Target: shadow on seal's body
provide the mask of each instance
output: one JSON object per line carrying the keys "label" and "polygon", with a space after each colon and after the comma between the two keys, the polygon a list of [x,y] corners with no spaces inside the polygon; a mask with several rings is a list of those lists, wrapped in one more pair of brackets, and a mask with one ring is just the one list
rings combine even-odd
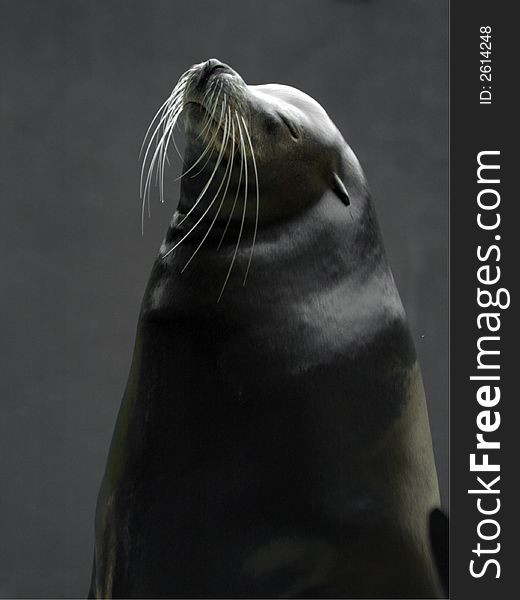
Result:
{"label": "shadow on seal's body", "polygon": [[[186,171],[204,151],[204,126],[217,133],[215,144],[199,174],[183,178],[180,202],[151,273],[142,304],[131,371],[115,429],[97,507],[95,553],[90,597],[436,597],[440,596],[428,539],[428,515],[440,502],[421,375],[406,318],[385,254],[366,183],[356,158],[322,108],[304,93],[285,86],[246,86],[235,71],[213,59],[192,68],[176,87],[186,119]],[[210,204],[222,180],[229,184],[216,203]],[[228,94],[215,100],[217,85]],[[200,198],[212,172],[217,175]],[[256,175],[260,191],[256,205]]]}

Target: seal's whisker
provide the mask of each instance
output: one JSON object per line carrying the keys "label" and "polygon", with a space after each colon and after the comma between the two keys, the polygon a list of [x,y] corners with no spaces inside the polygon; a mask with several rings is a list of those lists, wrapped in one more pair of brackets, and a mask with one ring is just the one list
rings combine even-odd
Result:
{"label": "seal's whisker", "polygon": [[[139,154],[139,158],[141,158],[144,147],[148,139],[149,134],[157,119],[160,115],[159,126],[163,122],[165,118],[165,114],[168,108],[168,106],[171,101],[171,96],[169,96],[161,106],[151,121],[145,134],[143,138],[143,142],[142,142]],[[158,127],[154,130],[157,131]]]}
{"label": "seal's whisker", "polygon": [[[142,199],[142,233],[144,233],[144,216],[145,206],[149,207],[147,212],[150,216],[150,194],[151,180],[154,169],[156,169],[156,183],[160,183],[160,199],[164,202],[163,182],[164,178],[164,165],[165,161],[169,162],[167,154],[168,144],[173,136],[173,129],[184,106],[185,93],[193,73],[197,71],[196,65],[183,73],[167,99],[158,110],[149,125],[144,137],[139,156],[141,157],[146,145],[146,150],[143,158],[140,179],[140,192]],[[185,163],[174,139],[172,139],[173,144],[183,163]],[[148,159],[154,142],[156,148],[148,164]]]}
{"label": "seal's whisker", "polygon": [[201,126],[201,130],[199,134],[195,137],[195,141],[199,140],[202,136],[203,137],[202,142],[202,144],[206,144],[208,136],[211,130],[211,126],[213,122],[214,121],[210,118],[206,117],[204,121]]}
{"label": "seal's whisker", "polygon": [[[165,155],[167,158],[167,149],[165,152],[162,147],[158,157],[158,167],[156,168],[155,185],[158,186],[160,181],[162,186],[163,175],[163,171],[162,171],[164,163]],[[167,119],[163,126],[163,130],[161,136],[158,140],[166,139],[168,124],[169,119]],[[160,197],[161,201],[163,200],[162,195],[162,189],[160,189]]]}
{"label": "seal's whisker", "polygon": [[258,175],[256,161],[253,147],[246,123],[242,115],[241,119],[244,126],[244,130],[249,144],[253,166],[255,178],[256,192],[256,204],[255,223],[252,243],[251,250],[243,282],[244,286],[246,283],[253,255],[256,241],[258,225],[259,211],[259,192]]}
{"label": "seal's whisker", "polygon": [[[215,175],[222,160],[225,150],[225,145],[222,145],[214,167],[210,177],[209,178],[194,204],[179,223],[180,226],[189,216],[195,209],[199,203],[202,199],[210,185]],[[226,114],[226,119],[223,137],[223,142],[227,135],[228,127],[229,123]]]}
{"label": "seal's whisker", "polygon": [[[156,149],[159,148],[159,153],[155,152],[150,162],[149,168],[152,172],[156,165],[156,161],[158,160],[156,181],[162,183],[164,176],[164,154],[167,150],[170,136],[174,126],[183,107],[183,98],[187,84],[188,75],[186,74],[181,78],[169,97],[160,109],[152,121],[145,136],[143,147],[148,139],[148,145],[142,162],[141,179],[140,186],[144,204],[146,198],[148,206],[148,211],[150,214],[149,199],[149,182],[147,177],[145,188],[143,193],[143,181],[149,153],[155,139],[156,141]],[[173,142],[180,159],[184,162],[179,150],[174,139]],[[156,128],[150,136],[150,131],[155,122]],[[164,195],[161,187],[161,201],[164,202]],[[157,118],[160,114],[159,122],[157,124]],[[162,134],[159,133],[162,127]]]}
{"label": "seal's whisker", "polygon": [[143,158],[141,172],[141,184],[140,191],[142,196],[142,188],[143,178],[147,163],[148,156],[153,144],[154,139],[157,137],[159,142],[162,138],[164,134],[162,136],[158,137],[159,130],[161,127],[164,118],[166,120],[170,118],[170,113],[175,110],[175,106],[171,107],[168,110],[162,118],[149,140],[145,154]]}
{"label": "seal's whisker", "polygon": [[[142,194],[143,204],[142,216],[144,220],[144,207],[146,202],[148,206],[148,213],[150,216],[150,192],[151,180],[153,173],[154,167],[158,158],[160,155],[163,144],[163,139],[157,146],[150,163]],[[144,221],[142,223],[142,227],[144,230]]]}
{"label": "seal's whisker", "polygon": [[[187,268],[211,232],[223,208],[234,171],[234,164],[240,151],[240,166],[238,174],[238,183],[231,209],[217,247],[219,251],[234,217],[244,181],[244,202],[238,235],[229,268],[219,296],[221,298],[236,262],[246,223],[248,196],[249,160],[253,168],[256,186],[256,215],[251,250],[243,281],[245,285],[252,262],[257,236],[259,213],[259,194],[257,164],[239,87],[219,78],[214,78],[205,90],[201,100],[193,99],[189,91],[194,73],[198,74],[201,68],[197,65],[183,73],[168,97],[157,111],[147,129],[139,154],[142,159],[140,179],[140,192],[142,200],[141,229],[144,234],[144,217],[146,208],[151,216],[150,198],[153,185],[159,188],[159,200],[165,203],[165,181],[166,167],[170,164],[169,151],[172,144],[186,170],[174,180],[178,181],[187,174],[194,179],[206,171],[212,171],[194,203],[177,225],[182,225],[194,212],[208,194],[210,187],[215,187],[217,178],[230,154],[231,158],[225,166],[223,176],[211,201],[204,200],[203,217],[196,217],[196,222],[177,244],[164,255],[165,257],[192,233],[213,206],[218,206],[209,226],[201,241],[181,271]],[[187,168],[174,135],[188,102],[196,102],[201,108],[198,133],[195,139],[200,141],[201,152],[194,162]],[[219,196],[225,188],[224,197]]]}
{"label": "seal's whisker", "polygon": [[[175,180],[177,181],[181,179],[191,172],[204,157],[209,152],[214,148],[214,143],[217,136],[220,130],[220,127],[216,127],[211,140],[206,146],[204,150],[199,157],[192,166],[185,171],[179,176]],[[224,114],[225,104],[223,101],[219,122],[220,124]],[[204,166],[204,168],[207,164],[207,160]]]}
{"label": "seal's whisker", "polygon": [[242,235],[244,225],[247,206],[248,179],[247,160],[247,156],[245,152],[245,144],[239,119],[237,118],[237,123],[239,132],[241,149],[244,159],[244,204],[241,223],[235,248],[231,262],[224,282],[217,300],[218,304],[221,299],[228,281],[236,259]]}
{"label": "seal's whisker", "polygon": [[198,140],[204,134],[202,144],[206,144],[208,136],[212,130],[211,126],[215,119],[215,112],[219,105],[221,96],[223,89],[223,85],[222,81],[218,87],[214,81],[214,87],[217,92],[216,97],[214,93],[212,95],[207,108],[204,100],[206,93],[201,103],[201,107],[205,110],[206,113],[201,125],[201,130],[195,139]]}
{"label": "seal's whisker", "polygon": [[[170,125],[169,131],[167,136],[168,140],[166,147],[167,148],[170,141],[172,141],[173,144],[177,154],[179,157],[183,165],[185,164],[184,158],[180,152],[180,151],[177,145],[173,131],[178,122],[178,117],[179,117],[181,113],[179,111],[179,115],[175,119]],[[182,110],[182,107],[179,108]]]}
{"label": "seal's whisker", "polygon": [[[174,117],[176,118],[170,118],[168,121],[167,126],[165,126],[165,130],[169,125],[170,134],[173,138],[173,131],[179,120],[178,118],[180,115],[184,107],[185,95],[187,91],[183,90],[181,95],[176,99],[174,104],[175,108],[179,108],[179,114]],[[184,159],[180,153],[177,148],[177,153],[184,164]],[[175,142],[175,138],[173,141]]]}
{"label": "seal's whisker", "polygon": [[234,132],[235,128],[233,120],[231,123],[233,132],[231,136],[232,143],[231,148],[231,156],[226,167],[223,179],[215,196],[215,200],[218,195],[222,186],[222,184],[227,176],[227,180],[219,206],[207,231],[199,244],[191,256],[182,269],[181,274],[186,269],[200,249],[210,233],[219,215],[227,195],[233,169],[234,153],[235,147]]}
{"label": "seal's whisker", "polygon": [[165,163],[168,159],[167,153],[170,140],[173,144],[175,149],[184,166],[185,162],[181,154],[176,142],[173,132],[174,127],[178,120],[179,119],[175,119],[171,124],[169,128],[165,133],[166,144],[161,152],[162,156],[162,160],[160,160],[160,198],[161,202],[164,202],[164,169]]}
{"label": "seal's whisker", "polygon": [[[203,154],[205,154],[207,150],[212,150],[216,148],[216,143],[217,135],[221,128],[222,124],[222,119],[220,119],[218,124],[215,130],[215,134]],[[193,178],[197,177],[206,167],[212,155],[210,151],[206,159],[206,160],[200,169],[195,173],[189,176]],[[227,98],[225,94],[224,95],[222,110],[227,107]],[[204,156],[202,154],[197,162]],[[191,166],[193,168],[197,163]],[[221,114],[222,117],[222,111]]]}
{"label": "seal's whisker", "polygon": [[240,151],[240,162],[239,177],[236,189],[236,191],[232,207],[229,215],[223,232],[219,242],[217,246],[217,251],[220,249],[233,216],[238,199],[241,184],[242,180],[243,166],[243,162],[244,156],[243,152],[242,147],[239,147]]}
{"label": "seal's whisker", "polygon": [[[209,151],[213,149],[215,140],[219,132],[218,126],[213,133],[213,136],[202,152],[197,160],[192,164],[190,168],[183,172],[182,174],[175,178],[175,181],[178,181],[193,170]],[[220,113],[220,117],[219,122],[221,122],[222,117],[224,113],[224,105],[222,105]],[[203,142],[204,144],[206,141],[206,135]],[[213,119],[208,123],[211,124]],[[220,98],[220,93],[217,99]],[[217,107],[215,105],[214,109]]]}
{"label": "seal's whisker", "polygon": [[[182,96],[176,101],[170,116],[164,126],[163,136],[167,137],[169,143],[170,139],[173,143],[177,153],[177,154],[184,165],[184,159],[179,150],[176,143],[174,135],[174,129],[178,122],[178,119],[181,113],[184,106],[184,100]],[[168,146],[168,142],[166,146]]]}
{"label": "seal's whisker", "polygon": [[[201,131],[195,139],[198,140],[206,131],[210,126],[212,122],[212,116],[218,105],[219,98],[223,88],[223,84],[221,81],[219,86],[217,86],[217,82],[215,79],[210,86],[210,89],[204,94],[201,105],[204,109],[206,105],[205,100],[207,95],[210,90],[212,90],[211,97],[207,104],[210,109],[206,109],[206,113],[202,122],[201,127]],[[215,97],[215,92],[218,94]],[[206,135],[204,141],[204,143],[206,139]]]}
{"label": "seal's whisker", "polygon": [[[148,189],[148,185],[151,173],[151,169],[153,168],[153,163],[148,172],[144,186],[143,190],[143,184],[145,165],[144,161],[141,173],[141,184],[142,192],[141,190],[142,203],[141,220],[142,230],[142,234],[144,234],[144,214],[146,205],[148,205],[148,214],[150,217],[150,210]],[[160,150],[157,148],[154,155]],[[148,148],[147,151],[148,154]]]}
{"label": "seal's whisker", "polygon": [[[176,113],[178,109],[182,107],[182,94],[184,93],[184,89],[179,91],[179,93],[175,95],[175,99],[170,97],[167,101],[167,105],[163,110],[161,117],[156,125],[155,129],[150,136],[149,133],[154,123],[153,120],[144,139],[140,154],[141,156],[144,145],[148,140],[147,150],[153,143],[154,139],[160,139],[163,135],[171,120],[172,115]],[[160,136],[159,131],[162,126],[163,132]]]}
{"label": "seal's whisker", "polygon": [[[213,105],[209,104],[210,110],[206,110],[206,115],[203,122],[203,128],[206,130],[204,136],[203,143],[206,143],[212,129],[212,125],[214,126],[216,119],[216,111],[220,104],[222,110],[222,104],[225,98],[225,103],[227,107],[228,101],[228,96],[223,90],[223,85],[222,81],[219,88],[219,92],[213,103]],[[220,112],[219,118],[219,122],[217,126],[217,130],[221,126],[222,122],[222,111]],[[221,98],[221,93],[222,95],[222,101]]]}
{"label": "seal's whisker", "polygon": [[[153,144],[154,139],[155,139],[161,124],[159,124],[150,140],[143,158],[141,173],[141,195],[143,195],[143,184],[144,172],[145,172],[149,154]],[[182,106],[178,104],[174,104],[168,111],[167,116],[168,122],[170,122],[177,119],[182,109]],[[149,167],[152,171],[157,157],[157,150],[161,147],[164,142],[165,135],[163,132],[162,136],[158,137],[156,144],[156,151],[150,161]]]}
{"label": "seal's whisker", "polygon": [[[217,171],[229,139],[227,128],[228,128],[228,121],[226,115],[226,122],[224,134],[226,138],[226,143],[221,149],[221,153],[219,154],[219,158],[210,178],[198,198],[197,201],[181,220],[178,222],[179,227],[184,222],[193,211],[207,190],[214,176]],[[164,259],[179,246],[196,228],[204,218],[209,211],[216,200],[217,196],[216,194],[196,222],[182,238],[172,246],[170,250],[163,255]]]}
{"label": "seal's whisker", "polygon": [[[149,152],[152,145],[155,139],[157,145],[164,144],[164,141],[171,131],[178,118],[183,106],[183,101],[182,94],[178,93],[171,101],[165,110],[164,113],[151,136],[149,136],[149,141],[146,154],[143,160],[143,167],[146,165]],[[159,131],[162,127],[162,131],[160,134]]]}
{"label": "seal's whisker", "polygon": [[[172,106],[184,93],[186,86],[186,81],[181,85],[176,85],[172,92],[161,106],[151,121],[143,139],[139,155],[140,157],[151,130],[160,115],[159,126],[160,126],[167,117],[168,111]],[[159,127],[157,127],[154,133],[149,139],[152,140]]]}
{"label": "seal's whisker", "polygon": [[[158,143],[151,159],[147,175],[142,193],[143,203],[143,214],[144,212],[144,205],[147,198],[149,203],[149,194],[152,174],[158,157],[164,144],[164,135]],[[146,158],[149,149],[147,149],[143,163],[143,167],[142,169],[141,176],[143,179],[146,162]]]}
{"label": "seal's whisker", "polygon": [[[216,119],[216,111],[220,106],[220,112],[218,116],[219,127],[222,122],[224,111],[227,105],[227,94],[223,90],[223,84],[221,83],[218,93],[214,100],[210,103],[205,115],[202,125],[202,129],[197,139],[204,133],[202,143],[207,144],[208,137],[212,132],[212,125],[214,126]],[[208,145],[210,146],[214,141],[216,136],[213,135]],[[218,127],[216,129],[218,132]]]}

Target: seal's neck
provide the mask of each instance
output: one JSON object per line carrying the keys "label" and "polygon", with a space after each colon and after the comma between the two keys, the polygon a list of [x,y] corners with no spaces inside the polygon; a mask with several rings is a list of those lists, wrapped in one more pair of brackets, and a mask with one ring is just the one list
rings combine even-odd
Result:
{"label": "seal's neck", "polygon": [[310,264],[337,263],[334,269],[343,276],[371,268],[374,263],[384,269],[388,268],[384,248],[370,196],[354,196],[350,205],[346,207],[331,190],[327,190],[318,201],[294,215],[256,223],[253,217],[249,215],[243,220],[240,215],[243,205],[229,218],[220,218],[218,214],[204,215],[196,211],[191,211],[181,203],[171,222],[164,244],[166,251],[179,244],[178,260],[182,261],[192,250],[194,246],[202,245],[203,263],[210,273],[221,260],[225,262],[238,244],[235,260],[237,269],[242,263],[247,264],[253,251],[252,268],[263,265],[272,271],[278,268],[280,262],[289,267],[292,263],[295,269]]}

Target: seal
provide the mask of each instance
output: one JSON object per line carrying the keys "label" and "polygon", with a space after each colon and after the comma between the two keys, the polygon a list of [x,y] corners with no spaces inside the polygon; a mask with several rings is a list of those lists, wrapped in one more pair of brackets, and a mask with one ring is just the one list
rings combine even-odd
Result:
{"label": "seal", "polygon": [[167,152],[175,145],[172,133],[180,117],[185,122],[185,144],[179,204],[157,257],[143,298],[130,374],[117,421],[97,505],[94,562],[90,595],[97,598],[122,597],[440,597],[429,538],[429,515],[440,503],[422,377],[403,308],[387,261],[365,177],[354,154],[320,104],[301,91],[284,85],[247,85],[235,70],[215,59],[193,66],[183,75],[152,122],[144,144],[142,187],[144,216],[154,179],[159,182],[161,200]]}

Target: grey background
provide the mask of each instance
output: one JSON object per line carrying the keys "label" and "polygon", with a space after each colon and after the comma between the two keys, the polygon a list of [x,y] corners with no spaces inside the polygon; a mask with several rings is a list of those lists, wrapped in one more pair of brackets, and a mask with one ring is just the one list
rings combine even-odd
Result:
{"label": "grey background", "polygon": [[116,414],[128,372],[139,305],[151,265],[175,204],[178,189],[169,183],[169,202],[163,206],[156,201],[143,239],[140,234],[137,161],[140,143],[149,121],[179,76],[190,64],[215,56],[233,65],[249,83],[279,82],[297,86],[321,102],[357,153],[371,185],[388,252],[420,354],[444,502],[448,493],[447,298],[448,201],[447,190],[447,68],[448,0],[288,1],[49,1],[0,0],[0,20],[1,309],[0,532],[0,597],[72,597],[86,594],[91,563],[95,501]]}

